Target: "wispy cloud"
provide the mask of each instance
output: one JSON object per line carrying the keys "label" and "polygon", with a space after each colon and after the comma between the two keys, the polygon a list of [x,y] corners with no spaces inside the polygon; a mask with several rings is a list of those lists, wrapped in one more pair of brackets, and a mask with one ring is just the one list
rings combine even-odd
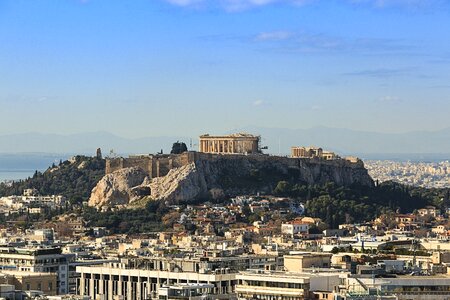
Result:
{"label": "wispy cloud", "polygon": [[254,39],[256,41],[279,41],[286,40],[290,39],[293,35],[293,33],[292,32],[284,31],[276,31],[272,32],[263,32],[258,34]]}
{"label": "wispy cloud", "polygon": [[409,44],[402,40],[396,39],[364,38],[347,38],[318,33],[314,33],[302,31],[298,32],[282,31],[275,31],[271,32],[263,32],[256,35],[250,40],[261,44],[271,42],[271,48],[283,52],[300,52],[304,53],[331,52],[340,52],[371,54],[391,54],[396,53],[407,54],[416,51],[416,47]]}
{"label": "wispy cloud", "polygon": [[441,55],[437,56],[432,59],[431,59],[427,62],[434,64],[446,64],[450,63],[450,53],[448,53]]}
{"label": "wispy cloud", "polygon": [[436,7],[445,4],[445,0],[349,0],[350,3],[359,5],[363,4],[372,6],[376,8],[401,7],[411,9]]}
{"label": "wispy cloud", "polygon": [[178,6],[186,7],[190,6],[199,5],[197,4],[208,2],[204,0],[164,0],[171,4]]}
{"label": "wispy cloud", "polygon": [[411,68],[400,68],[396,69],[392,68],[379,68],[377,69],[373,69],[363,70],[352,72],[345,73],[342,75],[353,76],[373,77],[376,78],[387,78],[397,76],[402,76],[410,74],[415,69]]}
{"label": "wispy cloud", "polygon": [[[161,0],[180,7],[196,7],[201,6],[209,8],[219,8],[231,12],[236,12],[259,7],[275,4],[281,4],[295,6],[303,6],[308,4],[329,1],[327,0]],[[344,4],[356,5],[360,6],[365,5],[380,9],[392,7],[397,7],[409,9],[419,9],[439,7],[446,4],[446,0],[339,0]]]}
{"label": "wispy cloud", "polygon": [[300,6],[316,1],[314,0],[221,0],[222,7],[229,11],[241,11],[257,7],[260,7],[272,4],[288,4],[293,5]]}
{"label": "wispy cloud", "polygon": [[253,101],[252,105],[256,107],[260,107],[268,104],[269,103],[263,100],[259,99],[254,101]]}
{"label": "wispy cloud", "polygon": [[10,96],[6,96],[0,97],[0,103],[16,103],[37,104],[42,104],[56,99],[56,97],[50,96],[39,95],[35,96],[25,95],[8,95]]}
{"label": "wispy cloud", "polygon": [[282,4],[296,6],[302,6],[310,3],[320,1],[318,0],[162,0],[164,1],[177,6],[184,7],[197,7],[200,5],[204,7],[211,8],[218,8],[223,9],[230,12],[237,12],[258,7],[261,7],[273,4]]}
{"label": "wispy cloud", "polygon": [[275,49],[287,52],[317,52],[325,50],[335,50],[342,49],[344,47],[344,41],[341,39],[320,34],[313,34],[305,32],[300,32],[296,33],[281,31],[277,31],[273,32],[266,32],[258,34],[253,38],[253,41],[258,42],[281,42],[275,46]]}
{"label": "wispy cloud", "polygon": [[383,96],[379,98],[377,102],[388,104],[389,103],[397,103],[402,101],[400,97],[396,96],[388,95],[387,96]]}

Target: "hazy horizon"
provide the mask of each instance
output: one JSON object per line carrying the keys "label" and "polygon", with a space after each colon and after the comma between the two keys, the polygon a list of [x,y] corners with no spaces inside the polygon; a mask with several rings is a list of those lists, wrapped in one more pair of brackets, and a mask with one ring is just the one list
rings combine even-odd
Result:
{"label": "hazy horizon", "polygon": [[[414,131],[403,133],[382,133],[338,128],[320,127],[314,127],[306,129],[292,129],[249,126],[231,130],[226,132],[207,132],[213,135],[218,135],[237,132],[245,132],[261,136],[261,145],[269,147],[266,153],[273,154],[289,154],[291,146],[318,146],[341,155],[394,154],[446,154],[450,159],[450,128],[434,131]],[[155,136],[148,135],[144,137],[134,138],[118,135],[104,131],[65,135],[57,134],[25,133],[21,134],[0,135],[0,153],[63,153],[78,154],[93,153],[99,147],[108,152],[113,149],[115,153],[123,154],[155,153],[163,150],[165,154],[170,151],[172,144],[176,141],[185,142],[189,149],[197,150],[199,134],[192,136],[173,135]]]}

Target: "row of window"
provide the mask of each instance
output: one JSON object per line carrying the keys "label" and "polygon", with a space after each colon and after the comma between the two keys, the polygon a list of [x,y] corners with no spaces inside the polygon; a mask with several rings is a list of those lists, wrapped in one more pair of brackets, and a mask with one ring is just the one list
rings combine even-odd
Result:
{"label": "row of window", "polygon": [[239,280],[239,285],[254,286],[268,287],[281,288],[302,289],[309,289],[309,283],[302,283],[282,282],[265,281],[245,280]]}

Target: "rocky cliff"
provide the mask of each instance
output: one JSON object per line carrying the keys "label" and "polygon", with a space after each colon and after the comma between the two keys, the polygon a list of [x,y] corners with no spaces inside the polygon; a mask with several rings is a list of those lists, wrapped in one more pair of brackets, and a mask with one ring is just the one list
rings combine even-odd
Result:
{"label": "rocky cliff", "polygon": [[207,199],[260,192],[265,193],[270,193],[279,181],[284,180],[292,183],[311,184],[321,184],[329,182],[347,186],[352,184],[373,185],[373,181],[361,161],[354,163],[344,160],[327,161],[310,159],[298,159],[282,157],[259,155],[213,155],[201,154],[196,156],[194,161],[181,167],[171,169],[166,176],[150,179],[141,168],[127,168],[119,170],[105,176],[93,190],[88,205],[99,208],[117,206],[125,206],[145,197],[149,199],[166,201],[170,203],[188,202],[200,198]]}
{"label": "rocky cliff", "polygon": [[135,200],[139,199],[140,195],[134,191],[142,185],[145,185],[146,174],[142,169],[135,167],[133,168],[126,168],[104,176],[93,189],[89,201],[89,206],[102,207],[104,206],[111,207],[126,205]]}

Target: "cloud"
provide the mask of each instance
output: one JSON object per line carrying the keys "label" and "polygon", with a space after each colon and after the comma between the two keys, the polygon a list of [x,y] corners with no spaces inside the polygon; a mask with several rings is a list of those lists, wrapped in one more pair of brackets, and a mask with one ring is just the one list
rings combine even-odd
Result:
{"label": "cloud", "polygon": [[398,7],[410,9],[427,8],[440,6],[446,2],[442,0],[350,0],[349,2],[353,4],[360,4],[358,5],[364,4],[369,5],[376,8],[381,8]]}
{"label": "cloud", "polygon": [[391,69],[385,68],[379,68],[377,69],[371,69],[352,72],[345,73],[342,75],[353,76],[373,77],[376,78],[390,78],[390,77],[407,75],[414,69],[410,68]]}
{"label": "cloud", "polygon": [[416,50],[416,47],[405,43],[403,40],[395,39],[365,38],[346,38],[317,33],[306,32],[275,31],[271,32],[264,32],[257,34],[250,41],[262,44],[265,42],[271,42],[272,49],[283,52],[317,53],[324,52],[345,52],[354,54],[356,53],[373,55],[374,54],[399,54],[406,55]]}
{"label": "cloud", "polygon": [[[180,7],[197,7],[200,5],[209,8],[216,8],[223,9],[230,12],[236,12],[259,7],[275,4],[279,4],[295,6],[303,6],[307,4],[330,1],[328,0],[161,0]],[[379,9],[395,7],[410,9],[419,9],[440,7],[446,4],[446,0],[340,0],[340,3],[360,6],[363,5],[370,6]]]}
{"label": "cloud", "polygon": [[199,3],[206,2],[205,0],[165,0],[171,4],[178,6],[182,6],[185,7],[189,6],[198,5]]}
{"label": "cloud", "polygon": [[45,96],[37,95],[39,96],[23,95],[8,95],[10,96],[6,96],[0,97],[0,103],[16,103],[37,104],[41,104],[52,101],[56,99],[56,97],[52,96]]}
{"label": "cloud", "polygon": [[255,100],[252,104],[253,106],[258,107],[269,104],[265,101],[263,100]]}
{"label": "cloud", "polygon": [[314,2],[318,0],[162,0],[170,4],[182,7],[197,7],[201,5],[208,8],[216,8],[223,9],[230,12],[236,12],[258,7],[261,7],[273,4],[285,4],[299,6]]}
{"label": "cloud", "polygon": [[429,63],[436,64],[446,64],[450,63],[450,53],[446,53],[446,54],[441,55],[434,58],[428,61]]}
{"label": "cloud", "polygon": [[240,11],[257,7],[260,7],[272,4],[287,4],[299,6],[307,4],[316,0],[221,0],[222,7],[229,11]]}
{"label": "cloud", "polygon": [[386,96],[380,97],[378,100],[378,102],[387,103],[396,103],[401,102],[401,98],[400,98],[396,96],[392,96],[388,95]]}
{"label": "cloud", "polygon": [[257,35],[254,39],[256,41],[277,41],[286,40],[292,37],[293,33],[286,31],[276,31],[272,32],[264,32]]}

